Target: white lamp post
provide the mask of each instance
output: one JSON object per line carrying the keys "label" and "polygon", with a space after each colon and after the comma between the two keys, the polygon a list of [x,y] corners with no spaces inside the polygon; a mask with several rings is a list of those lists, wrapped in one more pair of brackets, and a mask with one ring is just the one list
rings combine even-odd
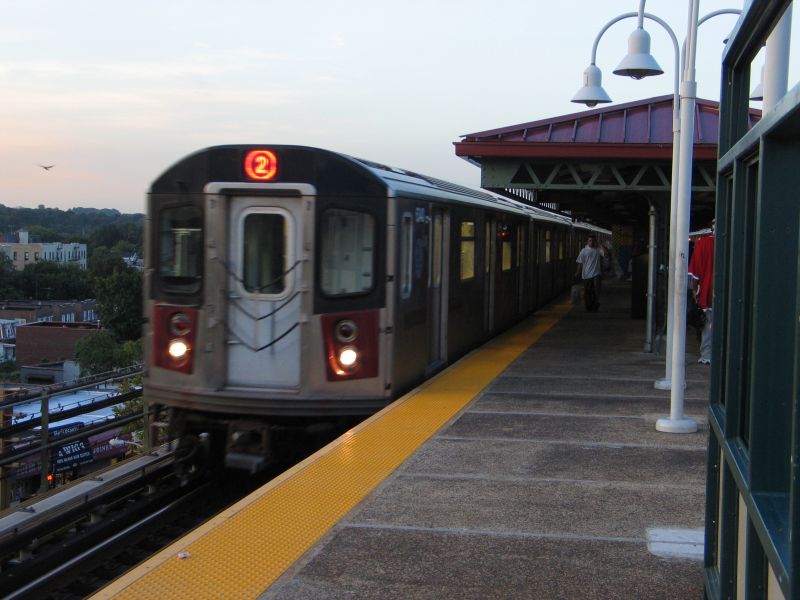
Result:
{"label": "white lamp post", "polygon": [[[645,76],[663,74],[663,71],[655,60],[649,56],[649,36],[642,28],[644,18],[650,19],[661,25],[669,35],[673,43],[674,52],[673,133],[670,208],[670,224],[675,222],[677,211],[677,188],[680,141],[680,106],[679,93],[680,53],[677,39],[673,31],[666,22],[654,15],[643,12],[643,1],[638,12],[631,12],[622,14],[608,22],[600,31],[596,37],[592,48],[591,63],[584,73],[584,85],[573,98],[573,102],[583,103],[591,107],[598,103],[612,101],[600,85],[601,77],[600,70],[595,66],[597,49],[600,39],[611,26],[624,19],[637,17],[640,24],[630,37],[628,42],[629,52],[614,72],[618,74],[626,74],[635,73],[637,80]],[[672,322],[673,284],[671,275],[674,271],[674,226],[670,226],[667,326],[666,371],[665,378],[655,382],[655,388],[670,390],[672,346]],[[646,342],[647,350],[652,349],[652,325],[654,318],[654,289],[648,289],[648,338]],[[639,32],[645,32],[647,55],[644,55],[644,38]],[[654,250],[651,245],[651,270],[654,262]],[[654,286],[654,281],[648,287]]]}
{"label": "white lamp post", "polygon": [[[691,201],[692,161],[696,96],[695,66],[697,33],[700,23],[720,14],[741,14],[738,9],[724,9],[713,12],[698,20],[699,0],[690,0],[688,33],[684,48],[684,57],[679,56],[676,39],[670,27],[660,19],[644,12],[645,0],[641,0],[638,13],[639,25],[628,40],[629,51],[614,73],[639,78],[664,73],[649,53],[650,38],[643,28],[644,17],[657,21],[670,33],[676,53],[675,92],[673,103],[673,149],[668,292],[666,377],[655,382],[655,388],[671,389],[671,404],[670,417],[658,420],[656,427],[660,432],[689,433],[697,430],[696,422],[684,416],[686,299],[688,264],[688,237]],[[596,38],[590,68],[595,67],[597,45],[601,36],[612,24],[633,14],[626,13],[608,23]],[[572,100],[586,103],[582,90]],[[678,81],[679,67],[684,68],[680,85]],[[601,81],[598,72],[597,85]],[[607,99],[607,94],[600,88]]]}

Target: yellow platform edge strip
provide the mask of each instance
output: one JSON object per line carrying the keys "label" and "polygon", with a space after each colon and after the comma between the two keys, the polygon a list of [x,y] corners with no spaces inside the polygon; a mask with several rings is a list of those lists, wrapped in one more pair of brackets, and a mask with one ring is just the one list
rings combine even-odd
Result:
{"label": "yellow platform edge strip", "polygon": [[257,598],[321,538],[428,439],[462,410],[515,359],[557,323],[572,308],[568,301],[561,301],[550,305],[466,356],[438,375],[407,394],[121,577],[94,595],[92,599],[235,598]]}

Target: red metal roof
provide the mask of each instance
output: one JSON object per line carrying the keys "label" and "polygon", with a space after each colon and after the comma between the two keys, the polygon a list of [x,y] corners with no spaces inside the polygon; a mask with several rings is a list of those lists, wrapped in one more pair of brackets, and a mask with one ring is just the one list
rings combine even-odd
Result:
{"label": "red metal roof", "polygon": [[[463,140],[455,143],[456,155],[467,157],[565,157],[584,158],[593,157],[631,159],[672,159],[673,95],[666,95],[624,104],[609,106],[527,123],[463,135]],[[719,130],[719,102],[696,99],[694,155],[696,159],[716,160],[716,149]],[[751,110],[751,125],[760,118],[760,111]]]}

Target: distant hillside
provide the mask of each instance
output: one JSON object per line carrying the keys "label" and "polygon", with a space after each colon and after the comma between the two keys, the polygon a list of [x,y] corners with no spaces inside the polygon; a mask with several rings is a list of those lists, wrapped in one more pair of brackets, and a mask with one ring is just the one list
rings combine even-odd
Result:
{"label": "distant hillside", "polygon": [[[64,211],[56,208],[13,208],[0,204],[0,236],[4,236],[20,229],[25,229],[38,235],[42,241],[78,241],[89,238],[93,231],[110,225],[119,226],[133,226],[139,228],[143,225],[144,214],[123,214],[115,209],[75,208]],[[58,239],[43,239],[54,237]]]}

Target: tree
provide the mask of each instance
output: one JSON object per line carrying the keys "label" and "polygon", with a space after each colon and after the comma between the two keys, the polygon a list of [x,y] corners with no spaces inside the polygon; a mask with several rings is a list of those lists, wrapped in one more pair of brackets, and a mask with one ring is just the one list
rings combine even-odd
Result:
{"label": "tree", "polygon": [[19,289],[18,284],[18,274],[14,269],[12,260],[4,253],[0,250],[0,299],[19,299],[24,296]]}
{"label": "tree", "polygon": [[88,271],[93,279],[103,278],[112,276],[115,271],[126,268],[126,266],[118,254],[114,253],[105,246],[99,246],[92,251],[88,261]]}
{"label": "tree", "polygon": [[36,238],[40,242],[46,243],[53,242],[63,242],[74,241],[65,239],[63,235],[49,228],[37,225],[28,226],[27,228],[28,233]]}
{"label": "tree", "polygon": [[105,373],[113,370],[116,365],[117,358],[118,344],[111,332],[103,331],[98,331],[79,340],[76,345],[76,358],[80,365],[82,373],[89,374]]}
{"label": "tree", "polygon": [[86,374],[95,374],[109,372],[116,368],[128,367],[142,362],[142,345],[141,340],[127,341],[120,345],[113,333],[105,330],[101,330],[79,340],[76,346],[76,358],[80,364],[82,372]]}
{"label": "tree", "polygon": [[92,289],[89,274],[78,266],[73,264],[63,265],[50,261],[39,261],[28,265],[18,274],[17,285],[24,297],[36,300],[64,299],[82,299],[92,297]]}
{"label": "tree", "polygon": [[89,245],[94,248],[102,246],[109,248],[113,247],[120,242],[127,242],[135,249],[140,249],[142,246],[142,240],[143,230],[141,222],[123,222],[104,225],[92,231],[89,235]]}
{"label": "tree", "polygon": [[125,341],[119,349],[118,356],[119,367],[125,367],[141,363],[143,359],[143,350],[142,341],[141,337],[138,339]]}
{"label": "tree", "polygon": [[97,305],[97,310],[102,326],[111,330],[118,341],[135,340],[141,338],[142,316],[142,274],[135,269],[129,268],[123,266],[116,269],[109,276],[95,278],[94,283]]}

